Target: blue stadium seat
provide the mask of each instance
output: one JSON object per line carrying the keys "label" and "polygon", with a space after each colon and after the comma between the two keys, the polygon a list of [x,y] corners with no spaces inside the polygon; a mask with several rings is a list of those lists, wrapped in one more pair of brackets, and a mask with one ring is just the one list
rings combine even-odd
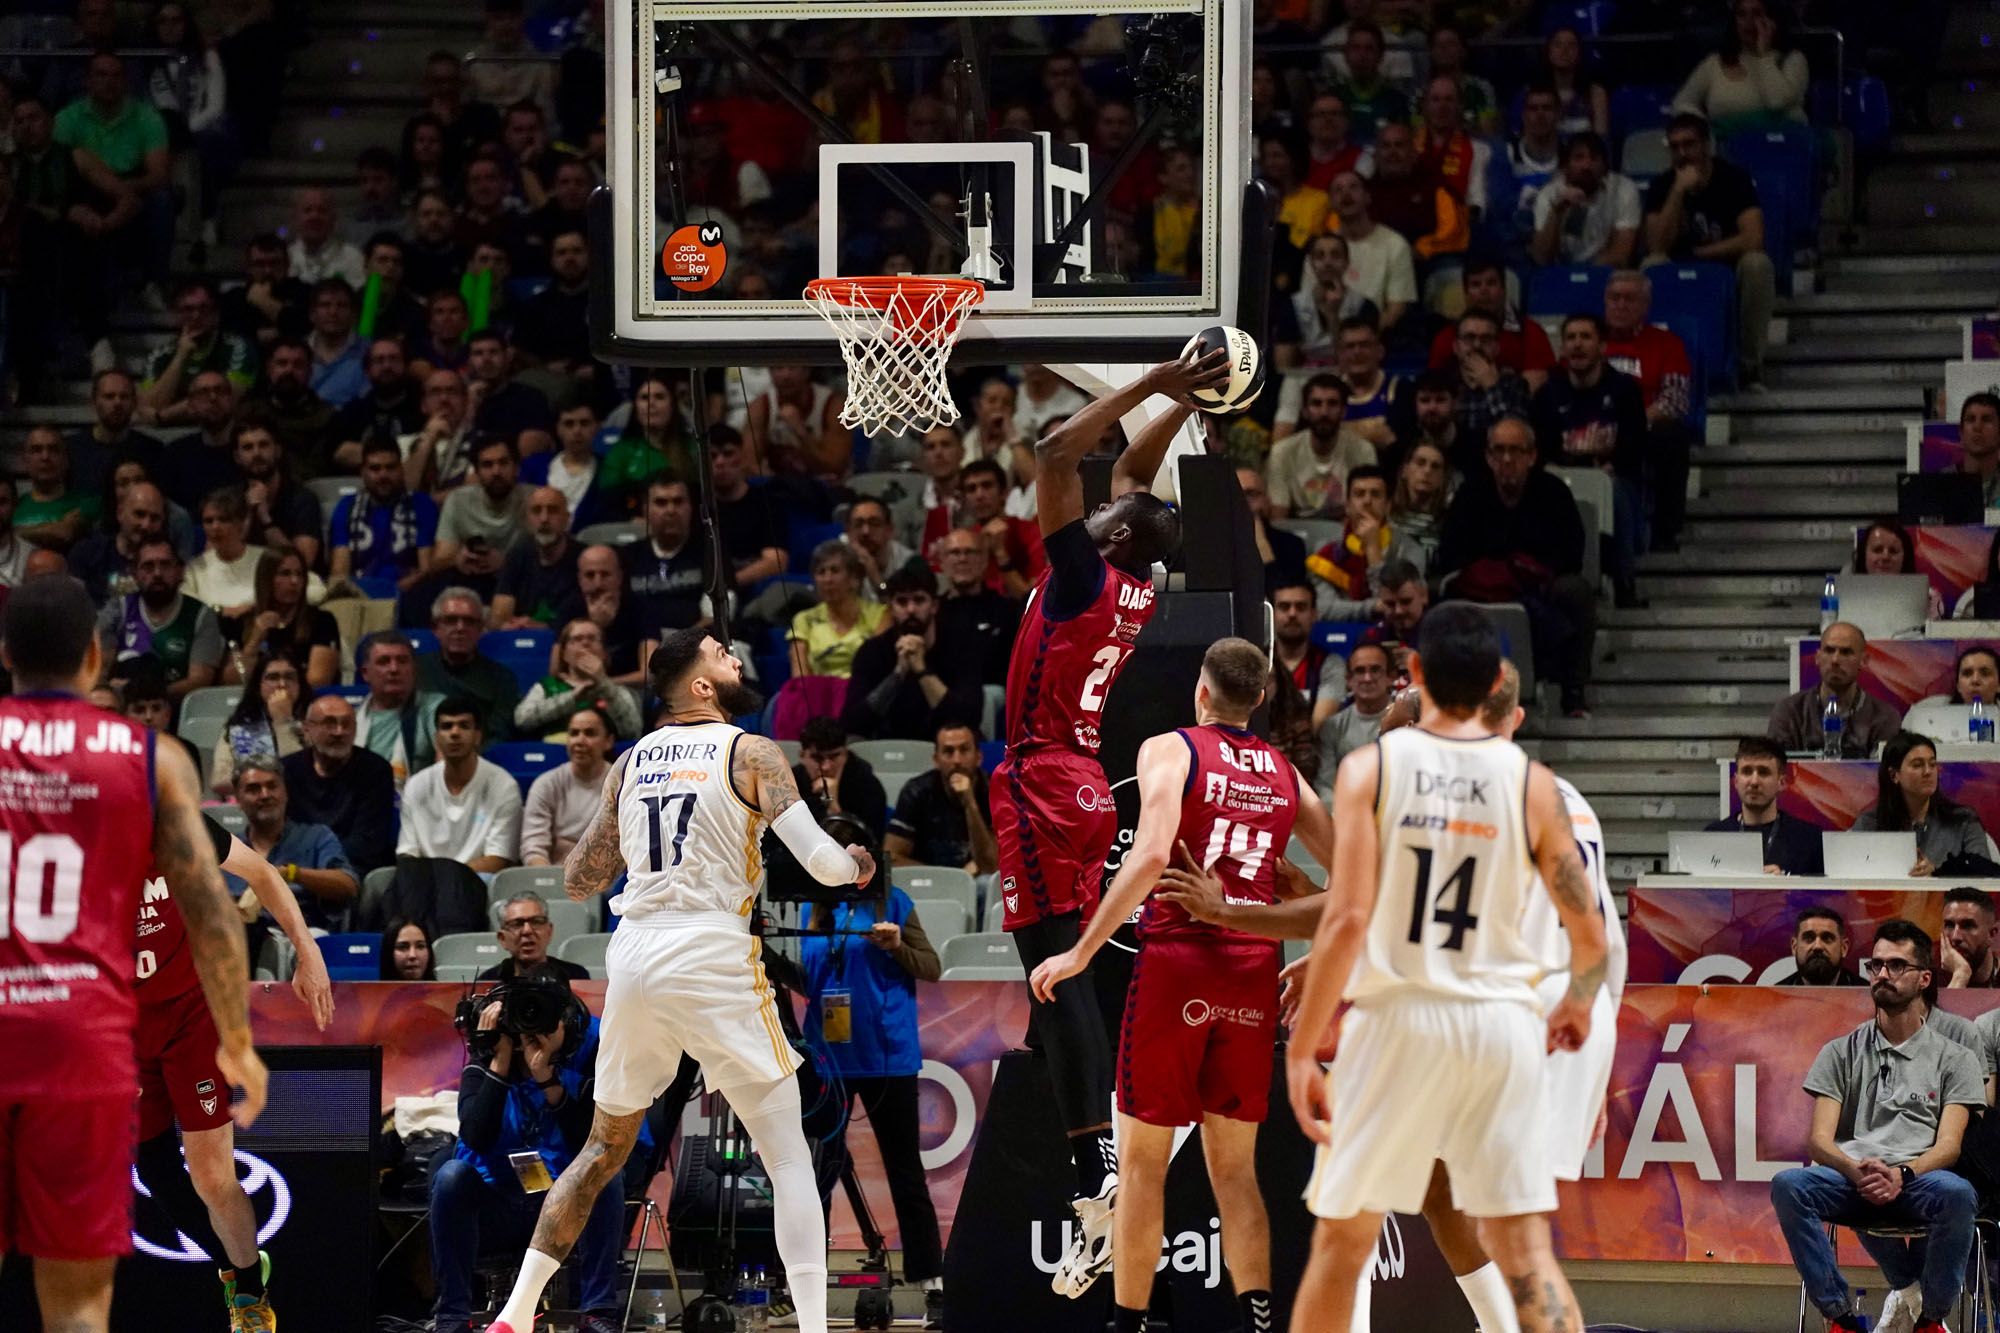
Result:
{"label": "blue stadium seat", "polygon": [[1734,385],[1736,348],[1735,279],[1733,268],[1719,264],[1694,262],[1654,266],[1646,271],[1653,284],[1652,317],[1671,325],[1676,318],[1691,320],[1697,332],[1689,348],[1699,348],[1708,387]]}
{"label": "blue stadium seat", "polygon": [[491,744],[483,752],[483,757],[498,765],[516,779],[524,794],[534,779],[567,761],[567,752],[562,746],[539,741],[517,741]]}
{"label": "blue stadium seat", "polygon": [[1570,28],[1586,39],[1606,35],[1616,15],[1616,6],[1608,0],[1558,0],[1543,11],[1541,27],[1542,36],[1548,37],[1563,28]]}
{"label": "blue stadium seat", "polygon": [[1586,311],[1602,314],[1604,290],[1613,269],[1607,266],[1548,266],[1534,271],[1530,277],[1526,303],[1527,313],[1531,315],[1551,314],[1560,315]]}
{"label": "blue stadium seat", "polygon": [[1005,756],[1005,742],[998,740],[982,741],[980,748],[982,769],[990,775]]}
{"label": "blue stadium seat", "polygon": [[[1891,128],[1891,111],[1888,92],[1882,80],[1874,76],[1863,76],[1849,81],[1842,90],[1841,99],[1844,122],[1853,135],[1855,146],[1860,149],[1878,148],[1887,142]],[[1816,123],[1827,123],[1824,119],[1816,119]]]}
{"label": "blue stadium seat", "polygon": [[410,641],[415,652],[419,654],[437,651],[437,641],[435,633],[427,629],[414,628],[402,631]]}
{"label": "blue stadium seat", "polygon": [[357,932],[321,936],[316,940],[324,958],[330,979],[336,981],[374,981],[380,979],[379,953],[380,937],[373,933]]}
{"label": "blue stadium seat", "polygon": [[836,539],[843,535],[843,527],[837,523],[818,523],[793,520],[789,525],[791,536],[789,552],[791,569],[809,577],[811,572],[811,558],[814,548],[822,542]]}
{"label": "blue stadium seat", "polygon": [[1341,622],[1323,621],[1314,623],[1311,632],[1311,643],[1325,651],[1345,658],[1367,630],[1372,628],[1372,622]]}
{"label": "blue stadium seat", "polygon": [[1635,132],[1662,129],[1671,115],[1672,101],[1678,89],[1671,87],[1647,85],[1631,85],[1616,89],[1611,95],[1609,104],[1612,142],[1616,144]]}
{"label": "blue stadium seat", "polygon": [[479,652],[510,669],[523,693],[548,673],[551,653],[556,631],[549,629],[490,631],[482,635],[479,642]]}
{"label": "blue stadium seat", "polygon": [[1733,135],[1722,146],[1723,155],[1752,174],[1766,215],[1767,248],[1780,269],[1781,279],[1789,274],[1791,253],[1798,244],[1811,242],[1817,231],[1818,218],[1814,132],[1809,126],[1799,125]]}

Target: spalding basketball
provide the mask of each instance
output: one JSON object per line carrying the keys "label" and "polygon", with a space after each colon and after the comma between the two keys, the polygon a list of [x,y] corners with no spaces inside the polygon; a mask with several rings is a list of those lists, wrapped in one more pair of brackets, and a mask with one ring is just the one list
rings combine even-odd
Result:
{"label": "spalding basketball", "polygon": [[1183,355],[1198,357],[1218,348],[1226,348],[1231,356],[1230,378],[1220,388],[1197,391],[1192,395],[1198,407],[1207,412],[1221,414],[1242,411],[1254,402],[1265,385],[1267,370],[1259,346],[1249,334],[1234,327],[1215,325],[1201,330],[1184,348]]}

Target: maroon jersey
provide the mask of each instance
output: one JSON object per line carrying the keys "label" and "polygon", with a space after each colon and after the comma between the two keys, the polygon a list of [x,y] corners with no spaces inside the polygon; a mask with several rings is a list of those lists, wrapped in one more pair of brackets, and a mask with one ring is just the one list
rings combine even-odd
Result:
{"label": "maroon jersey", "polygon": [[1053,562],[1060,543],[1051,538],[1052,563],[1030,594],[1012,652],[1007,681],[1007,741],[1010,754],[1052,747],[1094,757],[1100,748],[1100,720],[1107,696],[1132,651],[1135,640],[1156,610],[1156,594],[1150,580],[1135,577],[1097,559],[1102,575],[1094,597],[1080,610],[1068,616],[1052,615],[1048,600],[1057,572]]}
{"label": "maroon jersey", "polygon": [[[1215,723],[1176,731],[1191,753],[1177,836],[1222,883],[1226,898],[1232,903],[1265,904],[1276,902],[1276,860],[1285,854],[1298,811],[1297,773],[1288,759],[1252,733]],[[1138,928],[1143,938],[1165,935],[1209,935],[1237,942],[1255,938],[1192,919],[1182,908],[1154,897],[1147,900]]]}
{"label": "maroon jersey", "polygon": [[[148,1007],[170,1004],[201,986],[187,942],[185,922],[164,878],[155,874],[146,880],[137,914],[135,975],[140,1003]],[[228,857],[231,835],[205,814],[202,818],[210,837],[218,865]]]}
{"label": "maroon jersey", "polygon": [[0,1049],[33,1053],[33,1058],[0,1061],[0,1100],[136,1094],[132,925],[144,881],[151,873],[155,803],[153,734],[141,726],[67,695],[37,694],[0,699]]}

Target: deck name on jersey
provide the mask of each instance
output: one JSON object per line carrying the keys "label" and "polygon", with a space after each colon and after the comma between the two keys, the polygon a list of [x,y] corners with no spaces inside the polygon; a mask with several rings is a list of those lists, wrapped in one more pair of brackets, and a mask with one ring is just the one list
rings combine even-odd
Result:
{"label": "deck name on jersey", "polygon": [[1418,796],[1440,796],[1452,803],[1486,804],[1486,780],[1465,776],[1453,776],[1419,771],[1414,775],[1415,791]]}

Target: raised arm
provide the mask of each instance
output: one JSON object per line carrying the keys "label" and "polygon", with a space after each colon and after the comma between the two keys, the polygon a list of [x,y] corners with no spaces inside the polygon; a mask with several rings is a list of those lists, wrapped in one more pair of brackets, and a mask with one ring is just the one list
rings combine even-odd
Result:
{"label": "raised arm", "polygon": [[[1095,399],[1035,445],[1037,518],[1045,536],[1084,516],[1080,463],[1125,414],[1156,392],[1187,408],[1192,391],[1225,383],[1229,372],[1228,351],[1219,348],[1198,359],[1178,359],[1158,364],[1131,385]],[[1143,476],[1149,482],[1184,416],[1170,413],[1139,432],[1148,452],[1126,466],[1125,476],[1138,476],[1149,454],[1153,465]],[[1156,438],[1151,431],[1161,425],[1164,434]],[[1114,478],[1114,494],[1123,493]],[[1135,441],[1127,457],[1141,446]],[[1171,417],[1172,426],[1162,426]]]}
{"label": "raised arm", "polygon": [[267,1073],[253,1047],[247,1012],[247,961],[241,924],[219,870],[212,845],[200,813],[200,789],[192,764],[178,746],[156,745],[154,757],[156,796],[153,848],[155,862],[185,920],[187,941],[221,1042],[217,1055],[218,1067],[233,1086],[242,1087],[245,1097],[231,1108],[232,1119],[245,1128],[255,1121],[265,1101]]}
{"label": "raised arm", "polygon": [[228,843],[228,853],[219,868],[246,881],[261,906],[270,913],[298,956],[293,983],[295,994],[307,1005],[320,1032],[326,1029],[334,1009],[330,981],[323,955],[310,933],[297,899],[276,868],[232,834]]}
{"label": "raised arm", "polygon": [[570,900],[584,901],[605,890],[625,868],[619,839],[617,802],[623,776],[631,751],[627,751],[612,764],[606,777],[599,806],[583,836],[571,850],[564,863],[564,889]]}
{"label": "raised arm", "polygon": [[1579,853],[1571,823],[1550,770],[1537,762],[1530,767],[1526,802],[1530,841],[1539,871],[1570,940],[1570,987],[1549,1019],[1551,1049],[1579,1049],[1589,1033],[1591,1005],[1606,979],[1608,954],[1605,928],[1595,887]]}

